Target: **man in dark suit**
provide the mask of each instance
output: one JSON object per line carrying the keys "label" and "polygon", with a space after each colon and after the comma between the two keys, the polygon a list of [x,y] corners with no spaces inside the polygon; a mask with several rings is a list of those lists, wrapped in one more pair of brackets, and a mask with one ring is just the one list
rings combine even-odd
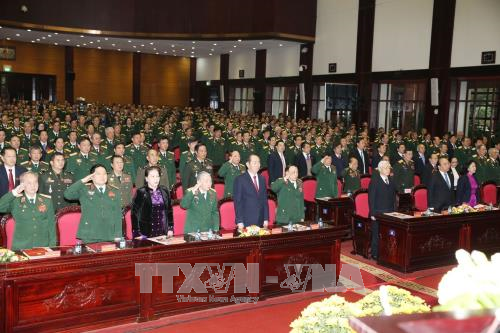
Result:
{"label": "man in dark suit", "polygon": [[433,174],[437,171],[438,155],[436,154],[431,154],[430,158],[429,156],[428,162],[424,168],[422,179],[421,178],[422,183],[428,187],[430,186],[431,179]]}
{"label": "man in dark suit", "polygon": [[422,183],[424,183],[423,179],[425,170],[427,163],[427,159],[425,153],[425,145],[421,144],[420,143],[417,147],[417,151],[414,155],[413,158],[415,165],[415,173],[421,177]]}
{"label": "man in dark suit", "polygon": [[332,157],[332,165],[334,165],[337,171],[337,176],[340,180],[343,176],[344,169],[346,169],[348,165],[348,161],[343,157],[342,152],[342,147],[340,143],[339,143],[335,145],[334,151]]}
{"label": "man in dark suit", "polygon": [[235,179],[233,186],[233,196],[236,219],[236,223],[239,229],[248,226],[255,225],[268,228],[269,210],[267,198],[267,190],[264,177],[258,174],[260,167],[260,158],[254,154],[250,154],[246,163],[247,171]]}
{"label": "man in dark suit", "polygon": [[7,193],[11,191],[20,184],[19,178],[26,170],[25,168],[16,165],[16,149],[9,147],[5,147],[1,154],[3,165],[4,166],[0,166],[0,197]]}
{"label": "man in dark suit", "polygon": [[358,137],[357,142],[357,147],[351,151],[350,158],[353,157],[357,159],[358,161],[358,170],[359,170],[361,174],[368,174],[369,172],[369,158],[367,153],[365,150],[365,139],[361,137]]}
{"label": "man in dark suit", "polygon": [[380,142],[376,145],[376,149],[373,152],[372,161],[371,166],[373,170],[377,168],[378,167],[378,163],[382,160],[383,156],[386,155],[387,151],[387,145],[381,142]]}
{"label": "man in dark suit", "polygon": [[302,152],[296,155],[294,163],[298,167],[299,179],[307,176],[312,176],[312,167],[314,166],[315,162],[314,158],[311,155],[311,148],[309,143],[303,142],[301,146]]}
{"label": "man in dark suit", "polygon": [[406,150],[406,147],[404,143],[399,143],[397,146],[397,150],[391,156],[391,164],[394,165],[399,162],[399,161],[404,159],[404,157],[403,157]]}
{"label": "man in dark suit", "polygon": [[277,179],[283,177],[285,173],[286,161],[284,153],[285,149],[285,143],[282,141],[278,141],[276,145],[276,151],[269,154],[268,159],[269,185]]}
{"label": "man in dark suit", "polygon": [[438,171],[433,173],[428,190],[428,206],[432,208],[437,212],[444,210],[453,205],[454,201],[453,188],[452,184],[454,184],[453,175],[452,173],[449,173],[450,167],[450,163],[447,157],[440,157],[438,163]]}
{"label": "man in dark suit", "polygon": [[375,215],[388,212],[394,212],[396,207],[396,186],[393,181],[389,176],[391,172],[391,166],[389,162],[385,161],[381,161],[378,166],[379,174],[378,176],[374,176],[371,181],[368,189],[369,199],[369,214],[372,221],[371,228],[372,235],[371,244],[371,254],[374,259],[378,259],[378,247],[379,225]]}

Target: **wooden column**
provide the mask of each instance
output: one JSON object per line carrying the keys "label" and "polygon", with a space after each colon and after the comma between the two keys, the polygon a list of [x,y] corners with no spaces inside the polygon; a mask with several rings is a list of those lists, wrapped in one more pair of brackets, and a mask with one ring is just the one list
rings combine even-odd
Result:
{"label": "wooden column", "polygon": [[133,53],[133,65],[132,82],[133,80],[132,86],[133,104],[137,105],[141,104],[140,91],[141,93],[141,54],[137,53]]}
{"label": "wooden column", "polygon": [[196,105],[199,105],[198,95],[196,87],[196,74],[197,58],[190,58],[190,78],[189,97],[190,95],[189,105],[192,107]]}
{"label": "wooden column", "polygon": [[[429,77],[427,81],[427,86],[426,111],[424,119],[424,126],[434,135],[438,135],[442,134],[448,130],[448,122],[450,94],[450,71],[452,47],[455,14],[456,0],[434,0],[431,40],[429,63]],[[430,78],[438,78],[439,96],[439,106],[431,106],[431,89]],[[437,109],[438,115],[434,114]]]}
{"label": "wooden column", "polygon": [[[74,82],[75,78],[74,67],[74,56],[73,47],[65,46],[65,64],[64,62],[65,70],[65,100],[71,103],[75,102],[74,101]],[[56,84],[62,84],[57,82]]]}
{"label": "wooden column", "polygon": [[[357,40],[356,63],[356,74],[357,78],[359,99],[358,100],[358,114],[353,116],[353,120],[358,126],[364,121],[369,121],[370,119],[371,100],[372,90],[372,60],[373,42],[374,30],[375,8],[375,0],[359,0],[358,21]],[[370,126],[375,126],[375,124],[369,123]]]}
{"label": "wooden column", "polygon": [[300,84],[299,87],[299,100],[297,104],[298,105],[297,116],[298,119],[303,119],[311,117],[312,99],[312,94],[313,90],[312,83],[312,75],[313,55],[314,43],[307,43],[305,44],[301,44],[300,51],[300,65],[302,69],[299,74],[300,83],[304,84],[305,100],[305,104],[300,103]]}
{"label": "wooden column", "polygon": [[[231,111],[227,109],[229,104],[228,101],[229,89],[228,85],[229,65],[229,54],[221,54],[220,59],[220,83],[224,88],[224,102],[220,104],[220,108],[224,108],[227,111]],[[222,101],[222,96],[220,96],[220,101]]]}
{"label": "wooden column", "polygon": [[263,49],[256,51],[256,63],[254,93],[254,113],[259,115],[265,112],[266,86],[265,80],[266,76],[267,52],[267,50]]}

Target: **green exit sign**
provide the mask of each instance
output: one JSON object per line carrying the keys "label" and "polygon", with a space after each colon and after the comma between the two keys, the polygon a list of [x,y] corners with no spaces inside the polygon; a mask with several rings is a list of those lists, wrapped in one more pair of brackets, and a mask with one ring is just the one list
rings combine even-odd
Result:
{"label": "green exit sign", "polygon": [[10,65],[3,65],[3,71],[6,72],[11,72],[12,68],[12,66]]}

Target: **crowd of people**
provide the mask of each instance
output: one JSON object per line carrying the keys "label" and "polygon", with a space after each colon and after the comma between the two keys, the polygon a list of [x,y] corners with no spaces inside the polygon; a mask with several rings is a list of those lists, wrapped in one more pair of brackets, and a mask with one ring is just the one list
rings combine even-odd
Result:
{"label": "crowd of people", "polygon": [[[336,180],[341,180],[343,193],[353,193],[361,187],[361,175],[371,174],[370,215],[395,208],[391,198],[397,193],[408,193],[414,186],[415,174],[428,188],[430,206],[437,210],[464,203],[474,205],[480,201],[479,188],[483,183],[491,181],[500,184],[499,141],[491,137],[470,138],[461,133],[433,136],[425,129],[403,133],[396,129],[369,129],[367,122],[358,126],[307,119],[296,120],[283,116],[251,115],[206,109],[123,105],[57,104],[44,101],[1,101],[0,146],[3,166],[0,170],[0,212],[12,214],[17,222],[12,247],[17,249],[54,245],[56,241],[54,213],[70,205],[81,205],[82,213],[77,236],[84,242],[109,241],[122,236],[122,209],[131,205],[133,234],[136,239],[173,234],[172,191],[180,179],[184,193],[180,205],[187,210],[185,233],[220,229],[214,181],[225,182],[224,196],[234,198],[236,223],[240,228],[251,225],[268,226],[267,187],[278,196],[276,223],[281,224],[304,221],[303,178],[313,176],[317,179],[316,197],[336,197],[339,193]],[[269,171],[267,182],[260,172],[265,168]]]}

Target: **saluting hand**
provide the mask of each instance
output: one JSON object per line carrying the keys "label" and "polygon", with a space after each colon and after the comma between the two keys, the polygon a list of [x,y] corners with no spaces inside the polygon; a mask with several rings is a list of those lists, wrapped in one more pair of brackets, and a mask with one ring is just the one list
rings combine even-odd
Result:
{"label": "saluting hand", "polygon": [[23,196],[22,195],[23,190],[24,192],[25,187],[24,183],[21,183],[21,184],[17,186],[14,190],[12,190],[13,195],[17,197]]}
{"label": "saluting hand", "polygon": [[84,183],[88,183],[89,181],[94,179],[95,173],[91,173],[93,174],[90,174],[85,177],[81,180],[83,184]]}
{"label": "saluting hand", "polygon": [[199,189],[200,185],[198,182],[197,184],[187,190],[190,191],[194,193]]}

